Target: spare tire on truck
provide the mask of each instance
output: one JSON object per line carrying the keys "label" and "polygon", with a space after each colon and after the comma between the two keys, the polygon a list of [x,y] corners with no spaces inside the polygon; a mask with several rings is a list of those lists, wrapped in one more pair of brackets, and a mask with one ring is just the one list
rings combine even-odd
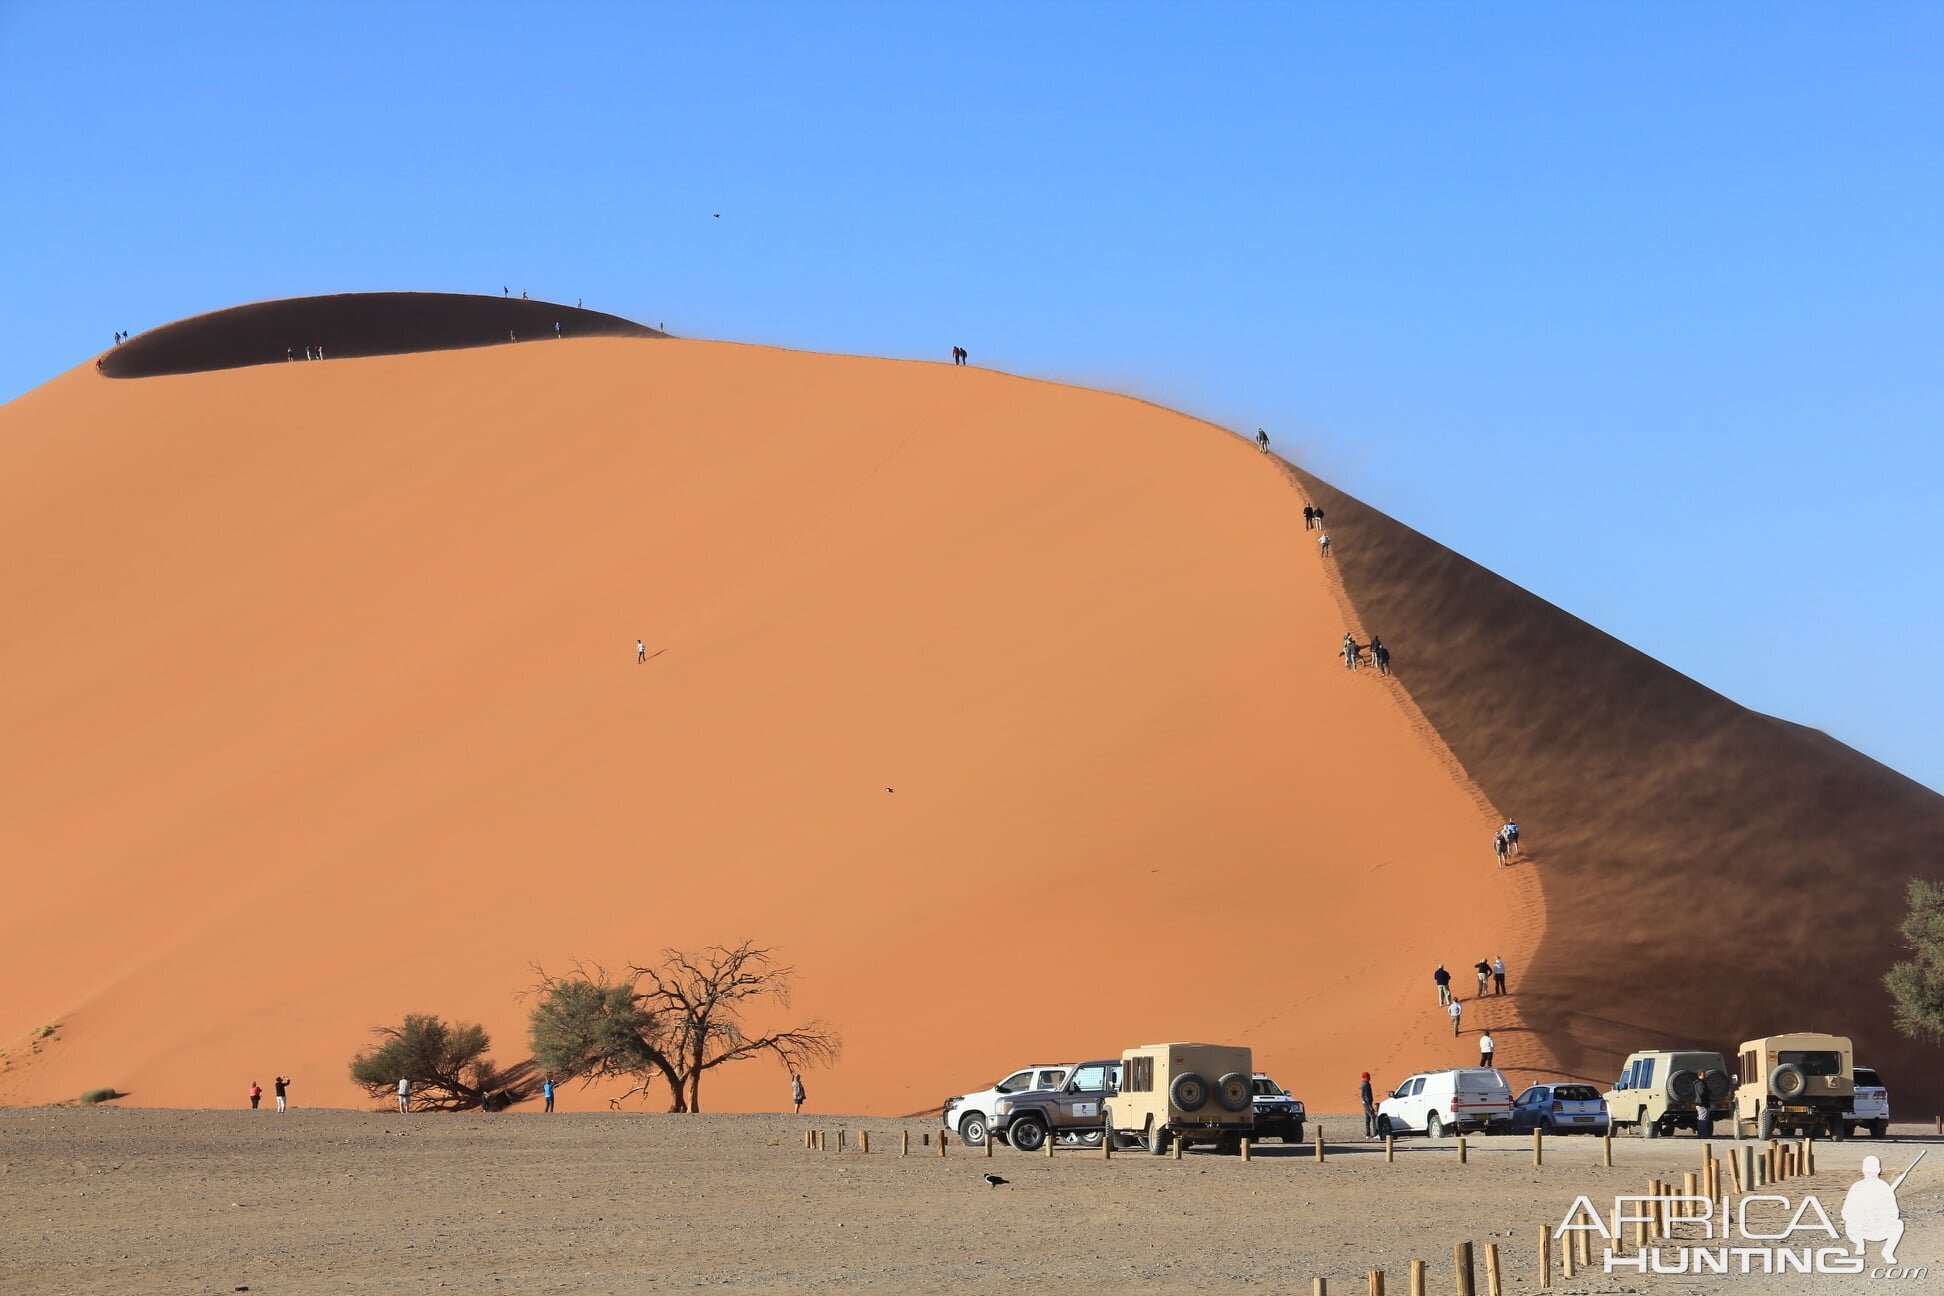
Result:
{"label": "spare tire on truck", "polygon": [[1169,1090],[1170,1098],[1174,1105],[1184,1111],[1192,1112],[1200,1110],[1206,1104],[1208,1097],[1208,1084],[1200,1075],[1194,1072],[1183,1072],[1175,1078]]}
{"label": "spare tire on truck", "polygon": [[1676,1101],[1691,1102],[1697,1100],[1697,1085],[1700,1078],[1697,1072],[1690,1069],[1681,1069],[1674,1072],[1668,1079],[1668,1092]]}
{"label": "spare tire on truck", "polygon": [[1792,1063],[1784,1063],[1774,1068],[1769,1077],[1769,1090],[1773,1095],[1786,1101],[1801,1097],[1807,1090],[1807,1077],[1802,1068]]}
{"label": "spare tire on truck", "polygon": [[1229,1112],[1238,1113],[1249,1110],[1253,1103],[1252,1083],[1251,1077],[1232,1072],[1221,1077],[1217,1084],[1216,1094],[1219,1104]]}

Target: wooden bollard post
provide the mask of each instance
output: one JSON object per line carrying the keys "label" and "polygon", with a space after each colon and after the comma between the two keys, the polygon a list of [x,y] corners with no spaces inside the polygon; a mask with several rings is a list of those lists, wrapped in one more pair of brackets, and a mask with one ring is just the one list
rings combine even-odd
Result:
{"label": "wooden bollard post", "polygon": [[902,1130],[900,1133],[900,1157],[908,1156],[909,1152],[909,1130]]}
{"label": "wooden bollard post", "polygon": [[1936,1128],[1936,1133],[1941,1136],[1944,1136],[1944,1115],[1940,1115],[1935,1118]]}
{"label": "wooden bollard post", "polygon": [[1540,1129],[1536,1128],[1532,1131],[1533,1155],[1533,1164],[1536,1168],[1543,1165],[1543,1135]]}
{"label": "wooden bollard post", "polygon": [[1473,1263],[1473,1247],[1470,1241],[1454,1244],[1454,1275],[1456,1296],[1475,1296],[1475,1279]]}
{"label": "wooden bollard post", "polygon": [[1612,1208],[1611,1246],[1616,1254],[1624,1252],[1626,1245],[1626,1241],[1621,1218],[1621,1207],[1617,1204]]}
{"label": "wooden bollard post", "polygon": [[1426,1262],[1414,1259],[1410,1262],[1409,1285],[1409,1296],[1426,1296]]}
{"label": "wooden bollard post", "polygon": [[1613,1141],[1610,1133],[1603,1137],[1603,1164],[1610,1168],[1613,1163]]}
{"label": "wooden bollard post", "polygon": [[1385,1296],[1384,1289],[1384,1272],[1380,1270],[1373,1270],[1367,1272],[1367,1296]]}
{"label": "wooden bollard post", "polygon": [[1550,1228],[1542,1224],[1539,1228],[1538,1247],[1538,1260],[1539,1286],[1542,1290],[1551,1288],[1553,1275],[1552,1256],[1552,1237]]}
{"label": "wooden bollard post", "polygon": [[1312,1296],[1327,1296],[1327,1282],[1325,1278],[1321,1276],[1317,1276],[1313,1278],[1312,1287]]}
{"label": "wooden bollard post", "polygon": [[[1693,1197],[1700,1195],[1697,1175],[1693,1172],[1684,1172],[1683,1186],[1684,1196]],[[1681,1218],[1691,1218],[1696,1214],[1696,1208],[1692,1202],[1682,1202],[1680,1206],[1679,1214]]]}
{"label": "wooden bollard post", "polygon": [[937,1144],[937,1155],[941,1158],[946,1157],[946,1149],[948,1137],[944,1131],[940,1131],[938,1135]]}
{"label": "wooden bollard post", "polygon": [[1043,1143],[1044,1152],[1047,1159],[1053,1159],[1056,1140],[1049,1136]]}
{"label": "wooden bollard post", "polygon": [[1320,1126],[1316,1131],[1314,1138],[1314,1156],[1316,1161],[1320,1163],[1326,1160],[1326,1149],[1324,1133]]}
{"label": "wooden bollard post", "polygon": [[1591,1251],[1590,1233],[1584,1230],[1574,1232],[1572,1245],[1577,1252],[1580,1265],[1585,1268],[1591,1264],[1590,1249]]}
{"label": "wooden bollard post", "polygon": [[868,1154],[870,1150],[869,1143],[869,1130],[861,1130],[859,1136],[859,1150],[861,1154]]}
{"label": "wooden bollard post", "polygon": [[1183,1141],[1179,1133],[1176,1133],[1171,1141],[1171,1158],[1178,1160],[1182,1159],[1183,1153]]}
{"label": "wooden bollard post", "polygon": [[845,1131],[841,1129],[837,1132],[837,1143],[836,1150],[841,1154],[845,1149]]}
{"label": "wooden bollard post", "polygon": [[[993,1145],[996,1140],[992,1130],[988,1127],[981,1145],[984,1156],[989,1159],[993,1154]],[[1050,1133],[1047,1140],[1051,1141]]]}
{"label": "wooden bollard post", "polygon": [[1649,1218],[1649,1228],[1650,1236],[1657,1237],[1664,1236],[1661,1223],[1662,1189],[1661,1180],[1651,1178],[1646,1194],[1648,1199],[1646,1213]]}
{"label": "wooden bollard post", "polygon": [[812,1131],[805,1130],[805,1145],[806,1150],[814,1149],[814,1137]]}
{"label": "wooden bollard post", "polygon": [[1395,1140],[1394,1135],[1387,1134],[1385,1137],[1385,1155],[1386,1163],[1394,1163],[1394,1158]]}
{"label": "wooden bollard post", "polygon": [[1242,1161],[1247,1162],[1251,1160],[1251,1140],[1247,1138],[1240,1139],[1240,1157]]}
{"label": "wooden bollard post", "polygon": [[1562,1239],[1560,1250],[1562,1272],[1565,1279],[1572,1279],[1576,1274],[1577,1270],[1575,1253],[1569,1241]]}
{"label": "wooden bollard post", "polygon": [[1485,1257],[1487,1281],[1487,1296],[1503,1296],[1502,1277],[1497,1243],[1487,1243],[1485,1249]]}
{"label": "wooden bollard post", "polygon": [[1456,1143],[1457,1159],[1460,1164],[1465,1164],[1467,1161],[1467,1146],[1465,1137],[1462,1134],[1456,1137]]}
{"label": "wooden bollard post", "polygon": [[1815,1175],[1815,1152],[1813,1140],[1805,1140],[1803,1152],[1804,1156],[1804,1164],[1803,1171],[1805,1175],[1811,1176]]}
{"label": "wooden bollard post", "polygon": [[1104,1129],[1102,1135],[1102,1160],[1111,1160],[1114,1148],[1114,1136],[1111,1129]]}

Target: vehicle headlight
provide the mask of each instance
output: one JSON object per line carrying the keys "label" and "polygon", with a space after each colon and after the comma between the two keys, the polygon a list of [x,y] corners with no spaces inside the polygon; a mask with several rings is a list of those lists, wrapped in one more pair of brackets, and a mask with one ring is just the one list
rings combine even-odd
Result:
{"label": "vehicle headlight", "polygon": [[1001,1099],[995,1104],[994,1115],[1004,1115],[1009,1114],[1012,1109],[1013,1105],[1012,1101],[1008,1099]]}

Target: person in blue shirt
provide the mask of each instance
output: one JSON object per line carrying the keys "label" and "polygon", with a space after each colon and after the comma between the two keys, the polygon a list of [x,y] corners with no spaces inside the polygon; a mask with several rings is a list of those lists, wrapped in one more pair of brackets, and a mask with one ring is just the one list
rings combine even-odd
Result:
{"label": "person in blue shirt", "polygon": [[550,1077],[543,1079],[544,1112],[550,1114],[554,1112],[554,1086]]}

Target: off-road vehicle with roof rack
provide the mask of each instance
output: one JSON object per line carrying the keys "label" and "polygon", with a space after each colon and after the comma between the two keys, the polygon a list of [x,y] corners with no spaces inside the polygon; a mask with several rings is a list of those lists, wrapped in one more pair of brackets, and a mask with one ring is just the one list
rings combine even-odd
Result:
{"label": "off-road vehicle with roof rack", "polygon": [[1734,1111],[1738,1133],[1766,1139],[1780,1133],[1819,1135],[1841,1140],[1848,1134],[1846,1117],[1854,1103],[1853,1050],[1849,1038],[1818,1033],[1792,1033],[1747,1041],[1740,1046],[1740,1086],[1735,1090]]}
{"label": "off-road vehicle with roof rack", "polygon": [[1730,1112],[1733,1081],[1721,1053],[1701,1050],[1644,1050],[1630,1054],[1613,1088],[1603,1093],[1613,1126],[1631,1125],[1640,1136],[1651,1138],[1670,1135],[1679,1129],[1696,1130],[1700,1102],[1705,1098],[1710,1113],[1725,1120]]}

